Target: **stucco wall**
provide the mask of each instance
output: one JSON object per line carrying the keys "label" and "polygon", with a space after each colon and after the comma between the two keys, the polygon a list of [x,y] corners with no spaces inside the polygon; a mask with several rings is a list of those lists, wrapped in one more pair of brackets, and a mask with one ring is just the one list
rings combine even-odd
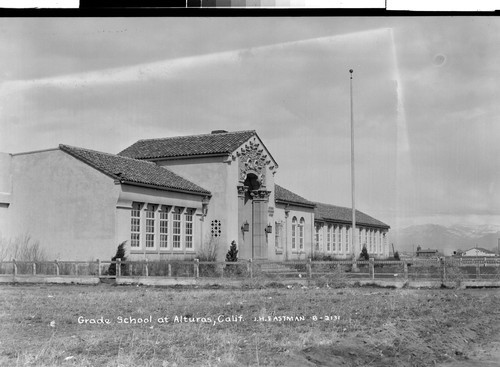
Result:
{"label": "stucco wall", "polygon": [[232,212],[237,198],[236,181],[233,188],[228,184],[235,179],[235,170],[233,161],[225,157],[212,157],[155,161],[158,165],[166,167],[175,173],[210,191],[212,195],[208,207],[208,212],[204,222],[203,235],[203,243],[206,244],[210,239],[212,222],[217,220],[220,224],[221,231],[220,235],[213,240],[218,243],[218,259],[223,260],[231,241],[236,239],[234,225],[234,216],[236,212]]}
{"label": "stucco wall", "polygon": [[107,259],[114,255],[117,244],[115,240],[115,208],[120,187],[114,184],[113,179],[94,169],[64,152],[56,149],[47,151],[13,155],[12,163],[12,202],[8,209],[8,226],[3,236],[11,239],[28,235],[35,241],[39,241],[50,259],[73,260]]}

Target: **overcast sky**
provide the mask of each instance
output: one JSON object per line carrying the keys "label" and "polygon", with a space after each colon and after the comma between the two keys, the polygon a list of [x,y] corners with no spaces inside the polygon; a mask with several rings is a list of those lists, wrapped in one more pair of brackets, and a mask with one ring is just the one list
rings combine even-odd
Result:
{"label": "overcast sky", "polygon": [[349,69],[354,68],[354,102],[356,181],[356,207],[396,228],[416,224],[500,224],[500,19],[494,17],[320,18],[295,17],[289,18],[112,18],[1,19],[0,27],[0,151],[14,153],[55,147],[61,143],[116,153],[140,139],[206,133],[214,129],[237,130],[255,129],[279,165],[276,182],[310,200],[350,207],[350,144]]}

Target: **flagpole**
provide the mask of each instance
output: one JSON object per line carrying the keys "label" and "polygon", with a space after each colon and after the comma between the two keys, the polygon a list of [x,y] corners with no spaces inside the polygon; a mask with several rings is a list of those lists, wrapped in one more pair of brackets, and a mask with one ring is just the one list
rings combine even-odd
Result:
{"label": "flagpole", "polygon": [[[354,157],[354,130],[353,107],[353,69],[350,69],[350,110],[351,144],[351,182],[352,204],[352,223],[351,246],[352,256],[355,261],[357,253],[356,238],[356,226],[355,203],[355,180]],[[357,269],[356,263],[353,263],[353,270]]]}

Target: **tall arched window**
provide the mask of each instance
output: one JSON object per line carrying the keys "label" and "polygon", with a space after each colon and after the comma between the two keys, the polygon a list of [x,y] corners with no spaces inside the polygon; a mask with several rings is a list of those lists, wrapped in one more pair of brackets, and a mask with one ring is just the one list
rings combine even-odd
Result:
{"label": "tall arched window", "polygon": [[297,228],[297,218],[295,217],[293,217],[292,222],[292,250],[296,250],[297,246],[297,240],[296,236]]}
{"label": "tall arched window", "polygon": [[299,230],[299,249],[302,250],[304,249],[304,229],[305,221],[303,217],[300,219]]}
{"label": "tall arched window", "polygon": [[327,227],[327,231],[326,246],[326,250],[327,252],[331,252],[331,246],[332,232],[332,228],[333,228],[331,224],[330,223]]}

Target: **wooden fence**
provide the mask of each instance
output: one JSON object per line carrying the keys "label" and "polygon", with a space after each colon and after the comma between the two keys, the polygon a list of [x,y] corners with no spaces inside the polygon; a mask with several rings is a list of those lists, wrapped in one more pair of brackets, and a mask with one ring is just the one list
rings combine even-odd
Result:
{"label": "wooden fence", "polygon": [[500,258],[476,258],[468,259],[442,258],[440,259],[411,259],[399,261],[370,260],[366,261],[339,260],[333,261],[314,261],[310,260],[279,262],[246,260],[235,262],[214,262],[194,260],[190,261],[119,261],[61,261],[8,261],[0,262],[0,277],[18,276],[87,277],[109,278],[126,277],[163,277],[186,278],[252,278],[256,277],[275,278],[290,278],[339,277],[367,279],[441,280],[446,281],[473,279],[500,280]]}

